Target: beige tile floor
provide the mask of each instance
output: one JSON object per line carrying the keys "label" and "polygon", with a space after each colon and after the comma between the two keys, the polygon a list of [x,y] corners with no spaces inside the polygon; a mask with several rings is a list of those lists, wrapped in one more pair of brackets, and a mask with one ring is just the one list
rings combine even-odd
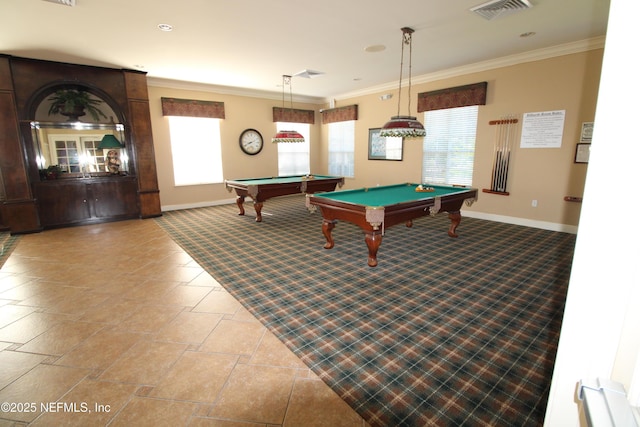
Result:
{"label": "beige tile floor", "polygon": [[294,426],[367,427],[366,423],[192,259],[152,220],[135,220],[54,230],[21,236],[19,243],[0,271],[0,402],[7,402],[0,411],[0,426],[100,426],[212,426],[221,427]]}

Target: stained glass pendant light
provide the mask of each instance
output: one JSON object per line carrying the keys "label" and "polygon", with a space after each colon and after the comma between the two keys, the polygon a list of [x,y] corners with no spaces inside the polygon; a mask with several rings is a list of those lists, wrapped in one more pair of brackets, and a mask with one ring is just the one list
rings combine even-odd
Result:
{"label": "stained glass pendant light", "polygon": [[404,48],[407,44],[409,48],[409,70],[408,93],[408,114],[410,114],[411,92],[411,69],[412,47],[412,34],[414,30],[408,27],[401,28],[403,34],[401,59],[398,101],[398,110],[397,115],[392,117],[382,128],[380,134],[381,137],[394,137],[413,138],[424,137],[426,134],[424,127],[415,117],[409,115],[401,116],[400,112],[402,85],[404,54]]}
{"label": "stained glass pendant light", "polygon": [[[272,139],[272,143],[301,143],[305,142],[304,137],[298,132],[294,130],[280,130]],[[285,85],[288,85],[289,87],[291,110],[293,109],[292,94],[291,76],[283,75],[282,89],[283,93],[282,99],[283,109],[284,110],[285,89]]]}

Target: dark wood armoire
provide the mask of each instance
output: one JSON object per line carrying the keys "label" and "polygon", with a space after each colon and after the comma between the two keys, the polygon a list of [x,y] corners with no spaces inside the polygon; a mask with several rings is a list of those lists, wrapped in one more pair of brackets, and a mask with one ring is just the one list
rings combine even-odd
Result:
{"label": "dark wood armoire", "polygon": [[[149,218],[161,215],[161,211],[147,88],[146,73],[133,70],[114,69],[55,62],[0,55],[0,229],[16,234],[36,232],[51,228],[135,218]],[[98,172],[67,173],[57,179],[47,179],[43,171],[35,129],[38,125],[36,113],[40,106],[60,89],[75,89],[87,92],[101,100],[112,115],[108,120],[119,124],[123,141],[122,155],[127,157],[127,169],[118,173]],[[109,125],[97,124],[87,126],[100,129]],[[51,127],[70,128],[69,123],[56,126]]]}

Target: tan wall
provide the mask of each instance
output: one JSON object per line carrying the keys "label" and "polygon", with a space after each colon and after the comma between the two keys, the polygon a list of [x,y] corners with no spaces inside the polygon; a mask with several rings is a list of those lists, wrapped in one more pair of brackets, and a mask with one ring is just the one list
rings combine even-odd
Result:
{"label": "tan wall", "polygon": [[[270,141],[275,134],[276,126],[272,119],[272,106],[282,106],[281,101],[208,92],[149,86],[150,108],[161,201],[163,208],[167,207],[203,205],[216,201],[229,199],[236,197],[228,192],[223,184],[188,186],[174,186],[168,119],[162,115],[161,97],[170,97],[224,102],[226,119],[222,120],[220,125],[224,179],[232,179],[274,176],[278,175],[277,154],[277,146]],[[247,128],[257,129],[264,138],[264,148],[258,155],[250,156],[243,153],[239,147],[239,135]],[[311,160],[311,173],[325,172],[318,169],[317,155],[320,125],[311,125],[311,140],[316,142]],[[311,104],[295,103],[295,108],[318,110],[320,106]],[[316,123],[320,122],[317,114]]]}
{"label": "tan wall", "polygon": [[[523,113],[566,109],[562,148],[519,149],[520,122],[509,175],[508,196],[496,195],[480,192],[478,202],[467,210],[490,215],[513,217],[538,222],[577,226],[581,204],[563,201],[564,196],[582,196],[587,164],[574,164],[575,149],[580,137],[581,123],[594,120],[603,49],[590,51],[490,70],[412,86],[412,114],[423,120],[422,114],[416,114],[417,93],[483,81],[488,81],[487,105],[479,107],[479,115],[473,185],[479,189],[490,187],[495,128],[487,123],[508,114],[516,114],[521,120]],[[222,123],[224,175],[228,178],[268,176],[277,174],[277,149],[269,141],[276,128],[271,116],[272,107],[281,105],[275,100],[155,87],[149,87],[149,93],[162,205],[167,206],[190,205],[232,198],[222,185],[173,188],[168,124],[161,114],[160,97],[180,97],[225,102],[226,118]],[[405,140],[403,161],[371,161],[367,159],[368,129],[380,127],[397,112],[397,91],[384,91],[394,93],[392,100],[382,101],[378,98],[384,92],[348,99],[340,99],[335,106],[358,104],[359,116],[356,126],[355,178],[347,180],[345,189],[402,182],[418,182],[421,178],[422,147],[419,140]],[[311,138],[312,148],[311,173],[327,173],[327,125],[322,125],[318,114]],[[253,157],[243,154],[238,147],[238,137],[243,128],[257,128],[266,139],[264,151]],[[295,104],[296,108],[320,109],[327,106]],[[406,114],[406,93],[402,94],[401,114]],[[539,206],[532,208],[534,198]]]}
{"label": "tan wall", "polygon": [[[523,113],[566,109],[562,148],[519,149],[521,121],[518,125],[518,136],[514,147],[508,185],[509,196],[480,193],[478,203],[466,209],[493,215],[514,217],[557,224],[577,225],[581,204],[563,201],[565,196],[582,196],[587,164],[574,164],[575,147],[579,140],[582,122],[592,122],[594,118],[602,54],[602,49],[496,69],[414,86],[412,90],[412,115],[423,121],[422,113],[417,113],[417,93],[484,81],[488,82],[487,105],[480,107],[478,123],[473,185],[479,189],[490,188],[495,132],[495,128],[487,123],[508,114],[515,114],[521,119]],[[359,118],[356,130],[356,178],[347,184],[356,187],[405,181],[418,182],[421,178],[422,149],[420,140],[406,140],[404,144],[404,161],[367,161],[367,147],[368,129],[381,126],[393,115],[397,114],[397,93],[393,92],[394,97],[387,101],[380,101],[381,93],[338,101],[337,106],[359,104]],[[400,113],[406,114],[406,102],[402,101]],[[327,126],[323,126],[323,141],[326,140]],[[539,203],[537,207],[531,207],[534,199]]]}

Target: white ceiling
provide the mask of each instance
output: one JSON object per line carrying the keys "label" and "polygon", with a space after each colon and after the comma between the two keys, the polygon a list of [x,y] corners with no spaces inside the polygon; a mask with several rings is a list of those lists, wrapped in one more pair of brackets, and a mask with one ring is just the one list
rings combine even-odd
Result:
{"label": "white ceiling", "polygon": [[[530,0],[533,8],[489,21],[468,10],[487,0],[176,0],[76,0],[73,7],[40,0],[0,0],[0,14],[3,24],[0,30],[0,53],[23,57],[146,71],[150,78],[202,83],[225,87],[282,93],[282,75],[294,75],[304,69],[325,73],[317,78],[293,77],[291,88],[294,95],[327,100],[379,86],[397,84],[399,77],[403,27],[413,27],[412,75],[414,80],[420,76],[545,48],[605,37],[610,0]],[[384,51],[366,53],[366,46],[385,45]],[[173,32],[163,32],[157,28],[160,23],[173,25]],[[519,34],[535,31],[535,36],[523,38]],[[405,66],[408,66],[408,52],[405,48]]]}

